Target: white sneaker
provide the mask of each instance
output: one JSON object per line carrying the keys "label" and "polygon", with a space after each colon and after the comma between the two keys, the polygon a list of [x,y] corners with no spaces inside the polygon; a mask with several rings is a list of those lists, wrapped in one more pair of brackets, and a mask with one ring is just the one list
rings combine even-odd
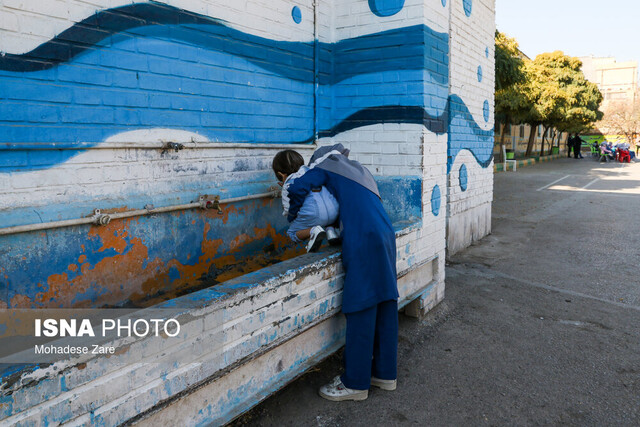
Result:
{"label": "white sneaker", "polygon": [[372,376],[371,379],[371,385],[379,388],[384,390],[391,391],[395,390],[397,386],[397,380],[386,380],[377,378]]}
{"label": "white sneaker", "polygon": [[316,252],[319,248],[321,246],[322,242],[326,236],[326,232],[322,227],[318,226],[314,226],[310,232],[310,236],[309,241],[306,248],[308,252]]}
{"label": "white sneaker", "polygon": [[340,242],[340,236],[338,231],[334,227],[328,226],[326,229],[326,233],[328,241],[329,244],[333,246],[338,245]]}
{"label": "white sneaker", "polygon": [[327,400],[336,401],[352,400],[359,401],[367,399],[368,395],[368,390],[360,390],[350,389],[344,386],[339,376],[336,376],[331,383],[324,385],[319,390],[319,395]]}

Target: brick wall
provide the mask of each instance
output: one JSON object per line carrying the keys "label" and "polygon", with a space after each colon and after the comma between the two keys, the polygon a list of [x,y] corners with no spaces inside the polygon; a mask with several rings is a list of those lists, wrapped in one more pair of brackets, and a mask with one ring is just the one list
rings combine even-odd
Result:
{"label": "brick wall", "polygon": [[448,152],[447,231],[447,252],[451,255],[491,232],[491,204],[493,197],[493,151],[494,59],[494,0],[450,1],[451,48],[450,59],[450,119]]}

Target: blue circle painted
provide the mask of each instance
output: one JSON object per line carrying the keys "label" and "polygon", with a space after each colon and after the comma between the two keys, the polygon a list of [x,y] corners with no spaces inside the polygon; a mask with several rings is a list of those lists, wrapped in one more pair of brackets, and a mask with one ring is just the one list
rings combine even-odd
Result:
{"label": "blue circle painted", "polygon": [[490,109],[488,100],[485,100],[483,104],[483,117],[486,123],[487,122],[489,121]]}
{"label": "blue circle painted", "polygon": [[468,174],[467,170],[466,165],[462,164],[459,170],[459,183],[462,190],[462,191],[466,191],[467,190],[468,180]]}
{"label": "blue circle painted", "polygon": [[463,5],[464,11],[467,17],[470,17],[472,12],[472,0],[463,0]]}
{"label": "blue circle painted", "polygon": [[401,11],[404,5],[404,0],[367,0],[371,11],[376,15],[382,17],[386,17],[394,15]]}
{"label": "blue circle painted", "polygon": [[447,0],[441,0],[442,6],[445,7],[447,2]]}
{"label": "blue circle painted", "polygon": [[485,53],[486,58],[489,58],[489,48],[487,47],[486,46]]}
{"label": "blue circle painted", "polygon": [[434,216],[438,216],[440,210],[441,202],[441,194],[440,189],[438,185],[435,185],[432,191],[431,200],[431,204],[432,212]]}
{"label": "blue circle painted", "polygon": [[478,66],[477,73],[478,82],[481,82],[483,77],[483,73],[482,68],[481,66]]}
{"label": "blue circle painted", "polygon": [[298,6],[294,6],[291,13],[293,19],[296,24],[298,24],[301,22],[302,18],[302,14],[300,9]]}

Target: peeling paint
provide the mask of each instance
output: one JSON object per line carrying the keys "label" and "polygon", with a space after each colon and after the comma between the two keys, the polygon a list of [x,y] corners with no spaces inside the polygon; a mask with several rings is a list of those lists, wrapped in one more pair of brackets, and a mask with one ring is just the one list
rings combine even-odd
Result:
{"label": "peeling paint", "polygon": [[[15,308],[50,307],[147,306],[217,284],[238,276],[301,254],[303,250],[301,245],[292,245],[284,233],[287,224],[280,215],[278,203],[271,201],[258,201],[224,206],[222,215],[209,211],[189,211],[149,217],[115,220],[103,227],[85,227],[86,232],[84,240],[79,228],[51,230],[48,243],[55,234],[56,241],[67,241],[67,245],[56,243],[41,248],[36,252],[22,248],[26,260],[13,263],[14,271],[21,271],[22,283],[9,282],[11,294],[5,305]],[[30,236],[42,244],[46,236]],[[38,280],[38,273],[48,270],[49,274]],[[62,270],[54,271],[57,265]]]}

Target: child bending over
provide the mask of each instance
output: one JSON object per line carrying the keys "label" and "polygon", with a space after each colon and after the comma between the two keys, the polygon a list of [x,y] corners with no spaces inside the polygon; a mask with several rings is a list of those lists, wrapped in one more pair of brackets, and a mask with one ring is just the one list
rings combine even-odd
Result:
{"label": "child bending over", "polygon": [[[289,219],[291,223],[287,233],[293,242],[299,242],[308,239],[307,252],[316,252],[326,236],[331,244],[337,244],[339,240],[338,233],[332,225],[338,220],[339,206],[333,195],[323,186],[312,190],[305,199],[299,211],[293,220]],[[294,150],[285,150],[276,154],[272,163],[272,167],[277,179],[282,188],[283,215],[289,217],[289,207],[288,188],[290,179],[294,179],[303,176],[310,168],[305,166],[303,157]]]}

